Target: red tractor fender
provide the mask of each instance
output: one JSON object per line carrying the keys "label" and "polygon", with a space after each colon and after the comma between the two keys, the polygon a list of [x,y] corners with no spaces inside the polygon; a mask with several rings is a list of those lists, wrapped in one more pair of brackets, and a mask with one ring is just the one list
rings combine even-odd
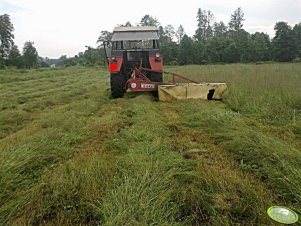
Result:
{"label": "red tractor fender", "polygon": [[150,65],[152,70],[162,73],[163,73],[163,57],[161,56],[158,58],[154,56],[150,56],[149,59]]}
{"label": "red tractor fender", "polygon": [[123,58],[121,55],[120,57],[112,58],[114,59],[110,58],[109,61],[109,71],[112,73],[116,73],[120,71],[123,63]]}

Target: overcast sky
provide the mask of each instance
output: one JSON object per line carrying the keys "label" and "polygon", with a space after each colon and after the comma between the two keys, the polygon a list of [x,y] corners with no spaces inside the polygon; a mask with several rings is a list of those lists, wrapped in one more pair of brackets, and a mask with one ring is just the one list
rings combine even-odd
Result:
{"label": "overcast sky", "polygon": [[231,14],[237,7],[242,7],[246,19],[244,28],[249,32],[259,31],[274,35],[273,27],[277,21],[285,21],[292,25],[301,22],[301,0],[254,0],[250,1],[242,0],[175,0],[171,1],[155,0],[109,0],[105,1],[99,0],[86,0],[82,1],[74,0],[0,0],[0,15],[6,13],[10,15],[15,29],[15,43],[22,49],[24,42],[28,40],[34,41],[36,47],[40,56],[46,57],[57,58],[65,54],[69,56],[73,56],[79,52],[84,51],[86,45],[95,47],[98,36],[102,30],[107,30],[112,31],[115,26],[130,21],[133,25],[139,23],[144,14],[149,14],[157,18],[163,26],[170,24],[177,28],[181,23],[189,36],[193,35],[197,25],[196,16],[198,8],[207,9],[211,10],[214,14],[217,21],[223,20],[227,24]]}

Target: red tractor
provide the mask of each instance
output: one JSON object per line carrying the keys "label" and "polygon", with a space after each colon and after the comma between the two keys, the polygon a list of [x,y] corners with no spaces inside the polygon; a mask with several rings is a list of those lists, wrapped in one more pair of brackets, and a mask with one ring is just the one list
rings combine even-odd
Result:
{"label": "red tractor", "polygon": [[[179,99],[201,99],[216,100],[221,99],[227,89],[227,85],[224,83],[198,83],[184,76],[175,73],[165,72],[164,73],[172,75],[172,83],[164,83],[162,78],[163,70],[163,58],[159,50],[159,38],[158,29],[155,27],[119,27],[114,29],[111,41],[112,43],[112,47],[111,56],[108,61],[111,81],[111,93],[113,98],[118,98],[123,97],[125,92],[129,90],[133,92],[152,92],[154,96],[158,96],[160,101],[171,101]],[[176,83],[177,78],[190,82],[188,83]]]}
{"label": "red tractor", "polygon": [[[112,39],[111,38],[112,46],[111,56],[109,59],[109,68],[111,75],[111,93],[113,98],[118,98],[123,97],[127,89],[135,92],[144,91],[151,91],[155,94],[157,94],[157,85],[162,84],[163,62],[163,58],[159,50],[159,36],[157,27],[119,27],[114,29]],[[141,71],[139,71],[139,68],[143,68],[143,75]]]}

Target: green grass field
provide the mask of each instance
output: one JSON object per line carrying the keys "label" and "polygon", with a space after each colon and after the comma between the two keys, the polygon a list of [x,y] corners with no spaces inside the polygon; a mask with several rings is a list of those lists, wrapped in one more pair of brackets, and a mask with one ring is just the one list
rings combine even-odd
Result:
{"label": "green grass field", "polygon": [[104,69],[94,68],[76,68],[37,70],[12,70],[0,71],[0,225],[180,225],[275,225],[266,215],[266,209],[272,205],[286,205],[300,213],[301,207],[301,64],[236,65],[170,67],[165,70],[182,73],[199,81],[218,82],[228,82],[229,89],[223,101],[188,100],[171,103],[158,102],[149,94],[128,94],[122,99],[110,99],[108,72]]}

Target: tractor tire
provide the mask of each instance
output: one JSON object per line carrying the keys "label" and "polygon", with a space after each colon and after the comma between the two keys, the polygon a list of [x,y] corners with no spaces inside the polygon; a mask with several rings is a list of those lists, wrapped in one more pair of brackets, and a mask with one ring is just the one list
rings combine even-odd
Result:
{"label": "tractor tire", "polygon": [[123,73],[113,73],[115,74],[111,74],[110,80],[111,86],[111,92],[112,98],[121,98],[123,97],[125,92],[124,88],[126,83],[126,79],[125,78],[122,74]]}
{"label": "tractor tire", "polygon": [[[163,82],[163,77],[162,73],[152,73],[151,77],[151,81],[158,82]],[[157,98],[158,98],[158,91],[152,91],[152,95]]]}

